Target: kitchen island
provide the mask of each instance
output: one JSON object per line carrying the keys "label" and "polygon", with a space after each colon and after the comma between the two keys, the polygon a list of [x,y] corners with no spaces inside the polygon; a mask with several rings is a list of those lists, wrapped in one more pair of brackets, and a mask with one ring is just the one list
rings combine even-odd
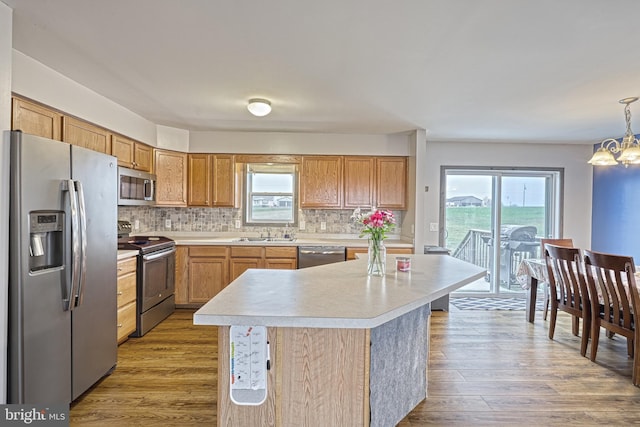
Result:
{"label": "kitchen island", "polygon": [[[411,255],[411,272],[396,272],[394,256],[387,257],[387,274],[383,277],[367,277],[365,259],[296,270],[248,270],[194,314],[194,325],[219,325],[218,352],[218,425],[302,426],[325,425],[365,426],[394,425],[426,397],[429,302],[486,275],[486,270],[445,255]],[[269,366],[263,386],[266,397],[264,402],[251,401],[245,406],[233,398],[234,388],[230,385],[234,372],[230,326],[266,327]]]}

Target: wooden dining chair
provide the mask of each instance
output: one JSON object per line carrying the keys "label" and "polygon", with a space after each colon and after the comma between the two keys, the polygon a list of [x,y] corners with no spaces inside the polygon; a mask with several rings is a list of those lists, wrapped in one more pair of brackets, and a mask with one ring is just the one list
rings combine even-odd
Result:
{"label": "wooden dining chair", "polygon": [[590,293],[592,318],[590,360],[595,361],[597,352],[601,327],[610,332],[610,336],[617,334],[626,337],[628,357],[634,357],[632,379],[634,385],[640,385],[640,351],[638,347],[640,343],[640,329],[635,326],[635,313],[640,313],[640,298],[635,278],[635,266],[633,257],[608,254],[584,250],[584,260],[588,289]]}
{"label": "wooden dining chair", "polygon": [[550,288],[550,302],[551,314],[549,328],[549,338],[553,340],[558,310],[563,311],[572,316],[572,331],[574,335],[579,336],[579,319],[583,319],[583,327],[581,341],[581,355],[585,357],[588,342],[591,323],[590,312],[586,281],[584,277],[580,249],[545,244],[544,250]]}
{"label": "wooden dining chair", "polygon": [[[569,247],[575,247],[572,238],[565,238],[561,239],[540,239],[541,254],[544,259],[544,247],[546,243],[558,246]],[[543,307],[544,305],[543,318],[545,320],[547,320],[547,315],[548,313],[550,300],[549,299],[549,288],[548,283],[543,286],[544,296]]]}

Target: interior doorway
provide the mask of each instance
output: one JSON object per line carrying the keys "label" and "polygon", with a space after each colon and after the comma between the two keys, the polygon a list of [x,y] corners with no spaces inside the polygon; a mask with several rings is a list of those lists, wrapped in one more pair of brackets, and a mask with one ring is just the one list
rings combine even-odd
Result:
{"label": "interior doorway", "polygon": [[517,277],[517,268],[524,258],[540,258],[540,238],[557,237],[561,226],[561,187],[562,169],[512,169],[443,167],[441,177],[441,201],[440,223],[444,224],[439,237],[440,245],[450,250],[452,256],[486,268],[487,272],[485,278],[464,286],[455,292],[455,296],[477,296],[524,297],[521,279]]}

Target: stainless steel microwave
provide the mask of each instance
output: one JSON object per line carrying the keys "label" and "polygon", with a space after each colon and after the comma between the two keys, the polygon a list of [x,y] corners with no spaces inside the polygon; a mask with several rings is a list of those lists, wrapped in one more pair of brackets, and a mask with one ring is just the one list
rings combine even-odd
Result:
{"label": "stainless steel microwave", "polygon": [[118,205],[154,205],[156,199],[155,195],[156,181],[156,175],[145,172],[122,167],[118,167]]}

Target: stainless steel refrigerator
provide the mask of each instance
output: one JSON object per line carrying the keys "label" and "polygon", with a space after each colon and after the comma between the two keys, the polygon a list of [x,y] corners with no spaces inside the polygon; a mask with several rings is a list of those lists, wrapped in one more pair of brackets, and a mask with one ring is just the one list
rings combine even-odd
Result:
{"label": "stainless steel refrigerator", "polygon": [[8,403],[65,404],[74,400],[115,367],[117,355],[116,320],[117,313],[116,290],[117,270],[117,158],[69,144],[12,131],[10,137],[11,150],[9,310],[8,389]]}

